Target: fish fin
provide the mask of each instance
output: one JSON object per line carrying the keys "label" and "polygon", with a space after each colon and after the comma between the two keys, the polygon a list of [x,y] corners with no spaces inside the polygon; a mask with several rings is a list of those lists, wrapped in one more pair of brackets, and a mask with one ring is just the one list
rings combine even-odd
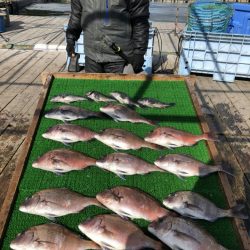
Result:
{"label": "fish fin", "polygon": [[184,181],[186,181],[186,180],[183,176],[179,175],[177,175],[178,178]]}
{"label": "fish fin", "polygon": [[172,246],[172,250],[182,250],[184,249],[177,247],[179,246]]}
{"label": "fish fin", "polygon": [[220,171],[224,172],[232,176],[235,176],[235,172],[233,168],[227,165],[221,164],[223,165],[219,165],[216,167],[218,167]]}
{"label": "fish fin", "polygon": [[114,248],[114,247],[104,242],[100,242],[101,248],[103,250],[113,250]]}
{"label": "fish fin", "polygon": [[130,217],[132,216],[128,214],[121,211],[116,211],[117,214],[121,217],[126,220],[129,220],[129,216]]}
{"label": "fish fin", "polygon": [[198,240],[191,236],[182,232],[175,230],[173,230],[174,237],[179,238],[179,240],[183,241],[186,242],[184,241],[189,241],[191,240],[196,242],[200,245],[201,244]]}
{"label": "fish fin", "polygon": [[55,169],[54,173],[59,176],[61,176],[65,173],[63,172],[61,172]]}
{"label": "fish fin", "polygon": [[56,222],[56,215],[54,214],[47,214],[43,216],[46,217],[46,218],[54,223]]}
{"label": "fish fin", "polygon": [[249,216],[246,211],[242,211],[245,207],[245,205],[243,204],[239,204],[235,206],[229,210],[229,213],[230,217],[236,217],[242,219],[248,219],[249,217]]}
{"label": "fish fin", "polygon": [[187,213],[182,213],[182,216],[191,218],[192,219],[196,219],[198,218]]}
{"label": "fish fin", "polygon": [[193,211],[199,210],[202,211],[202,209],[200,207],[193,204],[187,203],[189,202],[184,202],[185,207]]}
{"label": "fish fin", "polygon": [[208,132],[209,133],[204,133],[204,134],[200,136],[199,140],[202,139],[206,140],[211,141],[219,142],[220,141],[217,137],[216,139],[215,137],[212,133]]}
{"label": "fish fin", "polygon": [[43,249],[48,249],[52,248],[53,249],[55,247],[56,243],[47,241],[43,241],[38,239],[36,240],[35,241],[36,245],[35,246],[36,248]]}
{"label": "fish fin", "polygon": [[119,177],[123,180],[125,181],[126,179],[122,174],[116,173],[118,177]]}

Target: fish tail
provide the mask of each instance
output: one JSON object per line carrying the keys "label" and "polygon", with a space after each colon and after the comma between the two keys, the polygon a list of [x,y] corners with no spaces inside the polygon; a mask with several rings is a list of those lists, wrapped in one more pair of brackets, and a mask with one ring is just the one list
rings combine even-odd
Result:
{"label": "fish tail", "polygon": [[100,246],[95,243],[96,242],[86,240],[84,243],[83,249],[87,249],[100,250],[102,249]]}
{"label": "fish tail", "polygon": [[157,150],[161,150],[165,148],[163,147],[162,146],[151,143],[145,141],[144,145],[142,146],[149,148]]}
{"label": "fish tail", "polygon": [[145,119],[142,121],[148,124],[153,126],[157,126],[157,123],[152,121],[148,119]]}
{"label": "fish tail", "polygon": [[166,172],[166,171],[162,169],[155,165],[154,164],[154,168],[151,170],[154,172]]}
{"label": "fish tail", "polygon": [[219,165],[215,167],[218,167],[219,171],[224,172],[232,176],[235,176],[235,173],[234,168],[233,170],[230,166],[226,165]]}
{"label": "fish tail", "polygon": [[103,208],[107,208],[101,204],[96,198],[89,198],[88,206],[94,205],[95,206],[96,206]]}
{"label": "fish tail", "polygon": [[89,157],[88,158],[88,162],[87,166],[84,164],[85,165],[84,168],[84,169],[89,166],[96,166],[97,159]]}
{"label": "fish tail", "polygon": [[167,103],[169,107],[174,106],[177,104],[175,103]]}
{"label": "fish tail", "polygon": [[96,117],[102,118],[106,118],[107,117],[104,113],[100,112],[95,112],[94,115]]}
{"label": "fish tail", "polygon": [[212,135],[214,134],[209,133],[204,133],[203,135],[199,136],[198,140],[202,140],[203,138],[203,140],[212,141],[219,141],[219,139],[214,137],[216,136]]}
{"label": "fish tail", "polygon": [[248,219],[249,217],[246,211],[242,211],[245,207],[245,205],[243,204],[238,204],[232,208],[226,211],[228,211],[228,216],[231,217],[236,217],[242,219]]}

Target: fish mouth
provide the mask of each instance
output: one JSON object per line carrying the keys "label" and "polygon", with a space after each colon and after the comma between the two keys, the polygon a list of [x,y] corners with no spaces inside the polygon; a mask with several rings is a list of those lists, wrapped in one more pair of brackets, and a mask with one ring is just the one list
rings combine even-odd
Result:
{"label": "fish mouth", "polygon": [[148,227],[148,231],[152,233],[154,233],[156,230],[158,224],[157,220],[152,222],[151,222]]}
{"label": "fish mouth", "polygon": [[102,137],[98,134],[95,134],[94,137],[94,138],[98,140]]}
{"label": "fish mouth", "polygon": [[105,161],[103,160],[97,160],[96,162],[96,166],[100,167],[104,167],[104,165]]}
{"label": "fish mouth", "polygon": [[100,107],[100,111],[104,112],[107,111],[106,107]]}
{"label": "fish mouth", "polygon": [[159,166],[160,162],[158,160],[153,163],[157,166]]}
{"label": "fish mouth", "polygon": [[149,137],[145,137],[144,140],[148,142],[152,142],[151,138]]}
{"label": "fish mouth", "polygon": [[28,207],[31,205],[32,205],[33,202],[32,197],[27,197],[29,198],[26,198],[24,202],[20,205],[19,210],[19,211],[23,212],[27,212],[28,211]]}
{"label": "fish mouth", "polygon": [[42,136],[44,138],[49,138],[49,134],[47,133],[43,133]]}
{"label": "fish mouth", "polygon": [[38,168],[38,161],[37,163],[36,161],[32,163],[32,167],[37,168]]}
{"label": "fish mouth", "polygon": [[112,195],[110,191],[111,190],[106,190],[96,195],[96,198],[100,203],[105,204],[109,203],[109,201]]}
{"label": "fish mouth", "polygon": [[86,220],[85,221],[78,225],[79,230],[83,233],[85,234],[87,232],[93,231],[95,227],[96,221],[95,219],[91,218],[90,218]]}

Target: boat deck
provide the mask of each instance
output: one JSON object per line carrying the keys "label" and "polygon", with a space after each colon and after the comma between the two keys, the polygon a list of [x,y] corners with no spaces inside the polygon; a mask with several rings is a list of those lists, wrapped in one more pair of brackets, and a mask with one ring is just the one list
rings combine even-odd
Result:
{"label": "boat deck", "polygon": [[[63,26],[67,23],[67,17],[45,17],[23,16],[11,16],[11,25],[5,33],[1,33],[4,37],[9,39],[8,43],[0,36],[0,115],[0,208],[5,196],[18,157],[21,151],[27,131],[35,110],[41,88],[41,79],[40,74],[45,71],[52,72],[64,71],[66,58]],[[246,202],[250,213],[250,93],[250,83],[247,79],[237,80],[233,83],[224,83],[213,81],[211,76],[197,76],[196,92],[206,120],[214,134],[218,135],[220,141],[216,143],[222,162],[236,169],[236,176],[230,179],[235,201],[241,200]],[[157,73],[176,72],[175,62],[178,45],[178,37],[175,33],[175,25],[171,23],[153,23],[153,26],[158,28],[162,41],[162,47],[161,51],[163,60],[159,63],[164,67],[158,67]],[[154,62],[159,60],[159,46],[156,38],[154,50],[155,55]],[[178,30],[184,27],[179,25]],[[250,225],[247,225],[249,231]]]}

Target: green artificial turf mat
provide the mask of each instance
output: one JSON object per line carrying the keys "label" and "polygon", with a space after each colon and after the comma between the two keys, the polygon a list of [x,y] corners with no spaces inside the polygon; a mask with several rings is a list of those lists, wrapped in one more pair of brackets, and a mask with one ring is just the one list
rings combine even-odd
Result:
{"label": "green artificial turf mat", "polygon": [[[42,115],[32,146],[18,190],[18,195],[15,201],[3,243],[2,249],[9,249],[10,241],[14,239],[17,234],[32,226],[50,221],[42,217],[23,213],[18,210],[19,206],[27,197],[40,190],[48,188],[65,187],[88,196],[94,196],[105,189],[120,185],[140,188],[160,201],[169,194],[178,190],[192,190],[205,196],[211,200],[219,207],[226,208],[225,196],[221,188],[217,173],[201,178],[193,177],[182,180],[170,173],[153,173],[142,176],[126,176],[126,180],[121,179],[112,173],[104,171],[96,167],[90,167],[82,171],[75,171],[58,176],[50,172],[32,168],[32,162],[40,156],[50,150],[60,148],[66,148],[79,151],[97,159],[115,151],[97,140],[76,143],[69,147],[55,141],[44,139],[41,135],[50,127],[61,122],[57,120],[47,119]],[[174,107],[163,109],[146,109],[136,108],[137,112],[146,117],[155,121],[158,120],[160,126],[169,126],[196,134],[201,134],[199,122],[185,83],[181,81],[157,81],[145,82],[141,81],[103,80],[89,80],[55,79],[52,84],[45,107],[45,111],[63,104],[52,103],[48,101],[54,96],[62,93],[82,95],[89,91],[99,91],[104,94],[108,94],[112,91],[121,91],[128,94],[132,98],[152,97],[161,101],[177,103]],[[136,151],[130,150],[126,152],[140,157],[150,162],[167,153],[185,153],[205,163],[213,164],[206,145],[203,141],[192,147],[183,147],[172,150],[167,149],[159,151],[144,148]],[[201,221],[195,221],[207,229],[207,231],[215,237],[217,241],[229,249],[240,250],[240,245],[232,224],[232,219],[224,218],[212,223]],[[80,120],[71,122],[91,129],[97,132],[106,128],[123,128],[144,138],[154,127],[144,124],[134,124],[126,122],[116,122],[111,119],[92,119]],[[80,213],[66,216],[57,219],[58,222],[77,232],[79,223],[94,215],[101,213],[109,213],[110,211],[92,206]],[[87,101],[70,104],[96,111],[105,104]],[[147,222],[142,220],[134,221],[146,231]]]}

